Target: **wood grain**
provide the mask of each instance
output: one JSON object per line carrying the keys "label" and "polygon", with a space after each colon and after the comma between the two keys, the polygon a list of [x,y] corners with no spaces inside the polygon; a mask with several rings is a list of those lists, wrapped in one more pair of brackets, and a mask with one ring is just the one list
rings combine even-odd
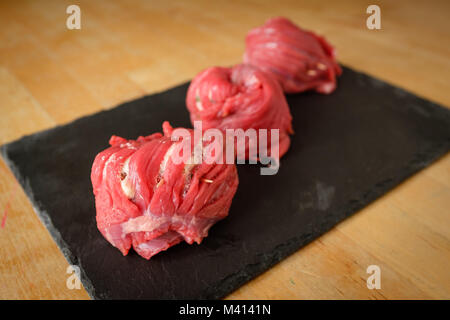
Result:
{"label": "wood grain", "polygon": [[[246,32],[274,15],[287,16],[305,28],[315,30],[324,35],[337,47],[340,62],[385,80],[445,106],[450,106],[450,19],[450,1],[374,1],[381,6],[382,30],[370,31],[365,26],[367,1],[219,1],[58,1],[0,1],[0,144],[34,132],[68,122],[81,116],[113,107],[119,103],[149,93],[160,91],[190,79],[203,68],[214,65],[231,65],[241,60]],[[229,299],[322,299],[326,298],[339,299],[450,299],[450,156],[449,154],[326,234],[230,295]],[[33,210],[31,204],[2,159],[0,165],[0,240],[0,299],[88,299],[85,289],[69,290],[66,286],[68,264]],[[65,22],[67,5],[79,3],[82,13],[82,30],[67,30]],[[380,290],[368,290],[366,268],[373,264],[379,265],[382,273],[382,286]]]}

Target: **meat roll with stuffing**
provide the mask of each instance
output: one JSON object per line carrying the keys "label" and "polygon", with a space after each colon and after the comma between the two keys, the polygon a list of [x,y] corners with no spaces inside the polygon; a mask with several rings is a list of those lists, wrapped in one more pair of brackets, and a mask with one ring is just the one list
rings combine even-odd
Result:
{"label": "meat roll with stuffing", "polygon": [[[222,67],[212,67],[203,71],[193,79],[188,90],[186,104],[190,114],[191,121],[194,126],[196,121],[201,121],[202,130],[217,128],[226,133],[226,129],[241,129],[245,131],[249,129],[268,129],[267,142],[268,153],[264,156],[272,156],[269,151],[276,147],[279,151],[279,157],[283,156],[289,148],[290,142],[289,134],[293,133],[291,121],[292,117],[286,99],[280,86],[275,79],[258,68],[243,63],[230,68]],[[244,151],[236,150],[238,159],[258,158],[258,147],[251,149],[250,145],[257,146],[259,135],[255,139],[249,138]],[[270,129],[279,129],[279,139],[276,146],[271,145]],[[244,141],[236,141],[235,145],[239,144],[244,145]]]}
{"label": "meat roll with stuffing", "polygon": [[285,18],[280,17],[268,20],[264,25],[251,30],[246,37],[246,48],[244,56],[244,62],[257,66],[277,78],[286,93],[296,93],[308,90],[314,90],[320,93],[329,94],[336,88],[336,77],[343,73],[336,61],[336,53],[334,48],[322,37],[310,31],[304,30]]}
{"label": "meat roll with stuffing", "polygon": [[[226,217],[238,185],[237,171],[235,164],[221,164],[211,161],[193,161],[193,147],[188,153],[181,149],[182,139],[175,141],[171,138],[179,129],[173,129],[167,121],[163,125],[164,134],[157,133],[131,141],[114,135],[110,140],[111,146],[97,155],[92,166],[91,178],[95,197],[97,226],[101,233],[110,243],[121,251],[123,255],[127,255],[131,246],[142,257],[149,259],[154,255],[182,241],[189,243],[199,243],[208,235],[208,231],[213,224]],[[194,147],[193,130],[183,129],[188,135]],[[206,142],[201,142],[205,148]]]}

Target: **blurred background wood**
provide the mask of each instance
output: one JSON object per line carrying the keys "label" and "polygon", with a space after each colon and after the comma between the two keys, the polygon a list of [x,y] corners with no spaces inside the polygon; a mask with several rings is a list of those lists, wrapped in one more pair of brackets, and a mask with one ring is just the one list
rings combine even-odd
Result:
{"label": "blurred background wood", "polygon": [[[245,33],[270,17],[281,15],[290,18],[303,27],[325,35],[338,49],[338,59],[342,63],[385,80],[445,106],[450,106],[450,1],[373,1],[381,7],[381,30],[367,30],[366,23],[368,1],[257,1],[128,1],[14,1],[0,1],[0,144],[34,132],[69,122],[79,117],[113,107],[119,103],[142,95],[160,91],[190,79],[203,68],[214,65],[231,65],[242,61]],[[447,155],[337,227],[230,295],[229,299],[343,299],[383,299],[450,298],[450,155]],[[0,159],[0,299],[89,299],[84,290],[69,290],[66,286],[68,264],[35,214],[29,201],[4,162]],[[66,25],[66,6],[77,3],[81,9],[81,30],[67,30]],[[382,277],[381,290],[368,290],[366,268],[371,264],[380,265]]]}

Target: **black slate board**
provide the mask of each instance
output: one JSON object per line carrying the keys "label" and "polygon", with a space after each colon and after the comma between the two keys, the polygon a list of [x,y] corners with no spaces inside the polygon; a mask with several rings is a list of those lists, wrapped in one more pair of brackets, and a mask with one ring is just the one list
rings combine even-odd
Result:
{"label": "black slate board", "polygon": [[337,91],[328,96],[311,93],[287,96],[293,117],[295,133],[290,150],[283,159],[279,173],[274,176],[261,176],[257,165],[239,165],[240,185],[232,205],[229,217],[213,227],[208,238],[200,245],[180,244],[156,256],[149,261],[143,259],[133,252],[126,257],[106,242],[96,228],[94,202],[90,180],[90,168],[96,154],[107,146],[108,139],[113,134],[131,138],[161,130],[161,122],[169,119],[174,126],[190,126],[184,100],[188,84],[126,103],[113,109],[82,118],[66,125],[25,137],[2,147],[3,156],[26,191],[39,215],[70,263],[80,265],[82,272],[82,280],[90,295],[95,298],[170,298],[218,298],[223,297],[334,226],[449,150],[450,146],[450,112],[437,105],[363,74],[344,68]]}

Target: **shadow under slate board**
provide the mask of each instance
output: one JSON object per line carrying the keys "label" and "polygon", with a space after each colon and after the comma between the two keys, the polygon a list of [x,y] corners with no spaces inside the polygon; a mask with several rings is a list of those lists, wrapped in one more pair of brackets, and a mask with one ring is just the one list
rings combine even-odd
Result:
{"label": "shadow under slate board", "polygon": [[238,165],[240,183],[228,217],[215,225],[201,245],[179,244],[147,261],[132,251],[125,257],[105,240],[96,228],[94,199],[90,179],[90,170],[95,155],[106,147],[110,136],[115,134],[129,139],[159,131],[164,120],[169,120],[173,126],[191,127],[184,102],[188,84],[125,103],[113,109],[78,119],[72,123],[28,136],[2,146],[2,154],[34,205],[36,211],[70,263],[80,266],[83,284],[91,296],[98,299],[113,299],[117,298],[138,299],[221,298],[322,234],[436,159],[450,150],[450,111],[369,76],[345,68],[335,93],[327,96],[309,93],[288,96],[295,132],[290,149],[282,160],[279,172],[273,176],[261,176],[257,165]]}

